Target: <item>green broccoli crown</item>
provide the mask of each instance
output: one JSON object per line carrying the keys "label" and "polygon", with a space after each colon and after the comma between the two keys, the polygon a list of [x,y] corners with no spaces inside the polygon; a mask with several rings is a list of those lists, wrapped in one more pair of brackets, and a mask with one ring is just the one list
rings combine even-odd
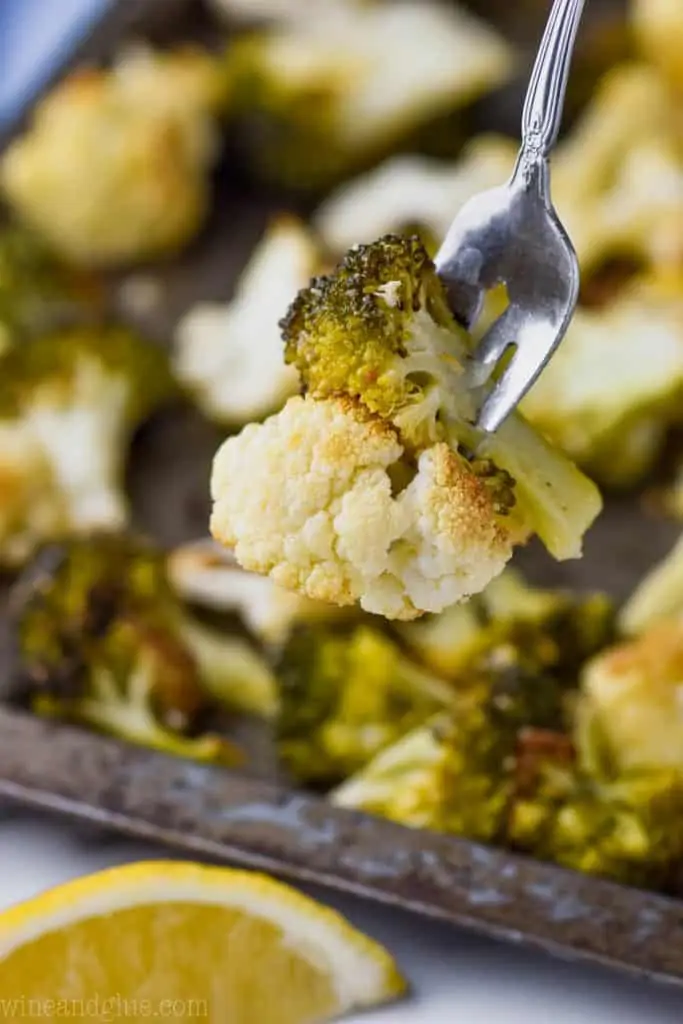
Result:
{"label": "green broccoli crown", "polygon": [[515,848],[580,871],[611,878],[624,883],[666,889],[676,884],[683,850],[683,783],[678,772],[666,770],[627,773],[618,777],[601,779],[588,774],[576,761],[568,736],[536,735],[532,731],[522,738],[519,754],[516,790],[510,804],[505,839]]}
{"label": "green broccoli crown", "polygon": [[408,441],[416,441],[420,423],[426,437],[441,437],[437,422],[446,390],[460,374],[460,359],[465,351],[466,336],[459,330],[448,309],[444,290],[423,242],[416,236],[388,235],[373,243],[352,248],[331,275],[318,278],[300,292],[281,323],[287,362],[297,366],[304,388],[318,398],[344,394],[364,404],[370,411],[394,422]]}
{"label": "green broccoli crown", "polygon": [[155,546],[143,539],[126,534],[103,533],[44,546],[13,587],[11,603],[12,618],[16,627],[22,687],[32,692],[42,690],[68,695],[80,692],[87,678],[88,666],[110,642],[110,633],[120,622],[138,623],[157,630],[174,624],[176,604],[166,576],[164,559]]}
{"label": "green broccoli crown", "polygon": [[77,383],[94,370],[98,371],[99,379],[120,382],[125,390],[125,410],[128,421],[135,424],[174,395],[175,385],[168,358],[161,348],[145,341],[127,328],[116,326],[78,326],[27,340],[24,344],[11,347],[0,359],[3,378],[3,391],[0,403],[0,415],[7,417],[21,416],[28,407],[43,400],[58,404],[69,404]]}
{"label": "green broccoli crown", "polygon": [[66,311],[74,312],[78,304],[81,316],[85,310],[82,301],[91,304],[99,297],[99,287],[96,281],[87,274],[62,265],[42,240],[22,226],[9,225],[0,232],[0,329],[8,335],[0,341],[11,341],[31,335],[60,319]]}
{"label": "green broccoli crown", "polygon": [[212,705],[203,686],[200,668],[182,633],[183,615],[166,577],[164,556],[150,541],[131,535],[102,533],[44,547],[14,587],[10,604],[16,654],[13,691],[16,699],[41,714],[82,723],[126,740],[180,756],[232,764],[239,758],[236,749],[221,737],[196,732]]}
{"label": "green broccoli crown", "polygon": [[322,785],[332,785],[359,769],[379,751],[397,739],[450,698],[450,687],[410,661],[391,638],[372,626],[362,623],[349,630],[320,627],[295,630],[278,660],[276,671],[280,685],[280,710],[278,724],[278,747],[283,762],[296,779]]}

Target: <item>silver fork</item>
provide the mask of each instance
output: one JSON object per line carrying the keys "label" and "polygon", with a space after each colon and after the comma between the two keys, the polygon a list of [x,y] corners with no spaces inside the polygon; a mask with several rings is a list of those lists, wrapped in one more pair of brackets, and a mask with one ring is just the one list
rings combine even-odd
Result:
{"label": "silver fork", "polygon": [[[486,292],[498,285],[505,284],[510,305],[489,328],[474,351],[469,369],[471,387],[485,389],[476,425],[485,432],[494,432],[529,390],[566,333],[577,304],[579,291],[579,268],[574,248],[551,202],[549,156],[559,133],[572,55],[585,0],[554,0],[530,81],[522,116],[522,144],[513,174],[507,184],[474,197],[458,213],[435,260],[438,273],[446,285],[452,312],[470,330],[480,316]],[[510,356],[499,378],[491,384],[491,374],[504,355]]]}

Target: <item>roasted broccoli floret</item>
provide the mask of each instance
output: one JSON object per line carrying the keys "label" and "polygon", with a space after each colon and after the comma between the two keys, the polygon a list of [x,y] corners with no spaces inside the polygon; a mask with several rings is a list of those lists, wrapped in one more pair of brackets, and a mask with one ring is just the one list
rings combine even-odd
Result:
{"label": "roasted broccoli floret", "polygon": [[535,658],[540,672],[560,673],[567,679],[575,678],[579,665],[614,639],[615,630],[615,609],[607,594],[598,593],[579,596],[563,590],[540,589],[529,585],[517,571],[508,568],[480,594],[435,616],[426,616],[417,622],[401,624],[396,627],[402,639],[427,666],[449,678],[467,678],[470,667],[489,651],[499,651],[505,647],[517,651],[529,662]]}
{"label": "roasted broccoli floret", "polygon": [[211,419],[230,427],[237,427],[275,411],[299,388],[297,370],[285,363],[279,325],[281,315],[294,294],[308,282],[320,265],[320,256],[311,234],[299,220],[289,217],[278,219],[263,237],[239,283],[237,294],[227,305],[203,303],[191,309],[177,328],[175,366],[179,379],[187,385],[200,407]]}
{"label": "roasted broccoli floret", "polygon": [[297,781],[330,787],[361,768],[376,754],[451,700],[451,686],[410,660],[393,640],[368,621],[347,629],[310,626],[296,630],[276,660],[275,671],[279,681],[280,707],[277,722],[278,750],[283,763]]}
{"label": "roasted broccoli floret", "polygon": [[422,126],[470,102],[507,79],[513,66],[508,45],[485,24],[462,10],[426,0],[409,0],[403,3],[332,4],[316,3],[307,16],[278,24],[261,32],[248,33],[230,42],[226,62],[232,85],[232,107],[241,126],[243,147],[252,167],[264,178],[302,188],[322,189],[356,168],[365,167],[401,143]]}
{"label": "roasted broccoli floret", "polygon": [[469,337],[456,325],[448,309],[444,289],[421,241],[392,235],[373,244],[352,249],[335,272],[302,290],[282,322],[287,360],[298,368],[307,396],[291,398],[280,414],[227,440],[215,458],[212,481],[213,509],[210,529],[217,540],[232,548],[244,568],[272,576],[277,584],[344,606],[359,602],[364,609],[391,618],[414,618],[425,612],[437,612],[484,588],[504,568],[516,544],[536,532],[556,558],[578,557],[584,533],[601,508],[597,488],[516,414],[481,443],[476,459],[467,450],[477,442],[471,424],[476,399],[463,382],[463,367],[469,351]]}
{"label": "roasted broccoli floret", "polygon": [[192,619],[183,608],[169,581],[164,553],[146,539],[130,534],[106,532],[45,546],[21,575],[11,594],[10,606],[16,656],[13,689],[17,699],[42,713],[86,724],[139,744],[206,760],[235,760],[237,753],[224,739],[205,730],[215,711],[247,712],[273,716],[277,707],[276,681],[264,658],[242,637],[225,634]]}
{"label": "roasted broccoli floret", "polygon": [[[0,474],[8,501],[0,517],[4,529],[0,538],[0,561],[13,566],[26,558],[39,542],[63,534],[99,528],[119,528],[128,517],[122,481],[128,443],[136,427],[163,402],[173,397],[175,387],[165,354],[124,328],[85,326],[40,336],[10,348],[0,359],[3,387],[0,396],[0,434],[4,438],[0,454]],[[32,504],[36,491],[39,501]]]}
{"label": "roasted broccoli floret", "polygon": [[669,429],[679,420],[683,390],[683,289],[675,289],[662,280],[635,281],[602,310],[578,310],[561,347],[520,406],[526,418],[604,486],[627,487],[640,481],[661,455]]}
{"label": "roasted broccoli floret", "polygon": [[441,712],[377,754],[375,758],[331,793],[332,803],[389,818],[407,826],[452,833],[483,841],[502,840],[509,806],[516,786],[516,754],[521,730],[532,727],[559,728],[564,724],[566,690],[555,680],[526,674],[514,663],[509,666],[493,664],[478,677],[473,674],[467,686],[454,691],[454,709]]}
{"label": "roasted broccoli floret", "polygon": [[209,173],[218,153],[215,116],[224,99],[224,77],[219,60],[194,48],[156,54],[138,46],[120,55],[111,70],[87,69],[76,72],[57,86],[38,106],[29,129],[9,145],[0,163],[0,185],[7,201],[18,216],[49,240],[57,252],[79,264],[105,265],[141,260],[181,248],[200,226],[209,202]]}
{"label": "roasted broccoli floret", "polygon": [[[532,730],[566,730],[572,723],[581,663],[601,647],[611,632],[612,615],[608,601],[600,595],[571,599],[568,595],[524,588],[519,579],[506,573],[477,600],[481,615],[478,638],[473,628],[460,648],[457,665],[451,660],[451,706],[383,752],[335,791],[333,798],[337,803],[389,817],[408,825],[452,832],[487,841],[504,838],[506,816],[518,784],[518,757],[522,738]],[[445,668],[442,656],[435,659]],[[422,627],[408,626],[406,632]]]}
{"label": "roasted broccoli floret", "polygon": [[237,752],[220,737],[197,732],[209,704],[196,660],[180,634],[181,612],[166,579],[163,559],[155,547],[141,539],[112,534],[45,546],[15,584],[10,602],[15,641],[15,697],[39,713],[89,725],[123,739],[171,753],[206,760],[234,760]]}
{"label": "roasted broccoli floret", "polygon": [[683,854],[683,781],[679,773],[670,770],[634,771],[603,779],[587,773],[574,761],[566,736],[537,736],[530,734],[522,744],[541,747],[528,753],[518,753],[518,785],[508,813],[505,841],[514,848],[583,872],[610,878],[628,884],[666,888],[675,881]]}
{"label": "roasted broccoli floret", "polygon": [[66,320],[82,319],[87,312],[94,311],[100,306],[101,290],[97,281],[89,275],[63,265],[35,234],[17,225],[9,224],[0,231],[0,354],[11,344],[53,328]]}

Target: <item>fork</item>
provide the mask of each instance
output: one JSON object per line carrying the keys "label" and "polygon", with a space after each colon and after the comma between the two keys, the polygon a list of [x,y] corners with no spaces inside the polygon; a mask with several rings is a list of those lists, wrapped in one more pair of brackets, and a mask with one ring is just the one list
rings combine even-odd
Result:
{"label": "fork", "polygon": [[[494,321],[472,353],[468,371],[472,391],[480,389],[484,394],[475,425],[483,432],[494,433],[530,389],[566,333],[577,304],[579,292],[579,268],[575,250],[553,206],[550,194],[550,154],[559,134],[572,55],[585,0],[554,0],[529,84],[522,115],[521,148],[509,183],[477,195],[464,205],[451,226],[435,259],[438,274],[445,284],[452,314],[468,329],[472,329],[480,317],[486,293],[500,284],[507,286],[508,308]],[[491,384],[493,374],[505,355],[504,369]]]}

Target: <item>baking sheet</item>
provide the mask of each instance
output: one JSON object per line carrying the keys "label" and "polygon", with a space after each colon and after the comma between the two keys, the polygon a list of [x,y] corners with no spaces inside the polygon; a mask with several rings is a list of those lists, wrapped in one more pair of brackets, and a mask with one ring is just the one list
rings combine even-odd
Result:
{"label": "baking sheet", "polygon": [[[262,726],[244,721],[239,726],[252,754],[246,775],[167,758],[76,729],[0,707],[0,798],[63,813],[130,834],[168,843],[176,849],[356,892],[367,897],[460,923],[499,937],[527,942],[552,952],[611,964],[629,971],[683,984],[683,902],[618,886],[463,840],[408,830],[381,820],[330,808],[322,799],[283,789],[273,777],[274,758]],[[135,322],[162,343],[168,343],[178,316],[199,299],[227,299],[253,245],[272,215],[285,208],[306,212],[306,205],[295,197],[264,191],[245,178],[228,153],[215,178],[213,214],[201,235],[179,260],[136,272],[158,283],[161,301],[151,314],[139,316]],[[208,469],[222,434],[191,409],[176,409],[152,420],[136,437],[129,476],[135,523],[166,546],[205,535],[209,514]],[[678,535],[678,527],[631,498],[611,500],[587,539],[583,561],[556,564],[535,545],[520,555],[519,564],[535,582],[567,584],[581,590],[606,589],[618,599],[625,597],[650,565],[664,554]],[[105,60],[124,40],[143,37],[158,43],[187,38],[218,39],[212,19],[198,0],[117,0],[70,61]],[[479,105],[466,116],[471,125],[515,132],[523,80]],[[539,0],[524,0],[525,17],[502,0],[473,0],[472,4],[503,24],[511,7],[517,12],[514,35],[526,47],[537,40],[548,6]],[[584,46],[594,45],[595,32],[619,38],[613,0],[595,3],[584,27]],[[131,320],[130,310],[121,302],[120,280],[112,276],[109,290],[112,306]]]}

